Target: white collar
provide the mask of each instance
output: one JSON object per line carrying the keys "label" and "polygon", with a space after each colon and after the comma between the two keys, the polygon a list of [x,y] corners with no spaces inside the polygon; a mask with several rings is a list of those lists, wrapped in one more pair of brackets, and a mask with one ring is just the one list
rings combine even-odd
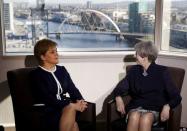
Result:
{"label": "white collar", "polygon": [[61,100],[61,96],[60,96],[63,92],[63,90],[60,83],[54,73],[56,70],[56,65],[53,70],[48,70],[45,68],[41,66],[38,66],[45,71],[49,72],[50,73],[51,73],[57,84],[57,92],[56,96],[58,100]]}
{"label": "white collar", "polygon": [[51,70],[49,70],[39,65],[40,68],[48,72],[53,73],[56,71],[56,66],[53,66],[55,67]]}

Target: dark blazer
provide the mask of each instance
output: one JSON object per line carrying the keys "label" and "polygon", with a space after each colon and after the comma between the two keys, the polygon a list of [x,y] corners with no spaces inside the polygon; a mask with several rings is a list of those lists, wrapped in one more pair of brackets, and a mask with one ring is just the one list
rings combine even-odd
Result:
{"label": "dark blazer", "polygon": [[167,67],[161,65],[157,65],[157,64],[153,62],[149,67],[146,72],[146,74],[145,74],[142,66],[138,65],[133,66],[129,71],[124,79],[119,82],[114,90],[115,97],[118,96],[125,94],[129,94],[132,98],[132,99],[126,107],[127,112],[131,109],[133,109],[141,106],[145,109],[150,110],[159,111],[159,113],[162,109],[163,105],[168,104],[169,104],[171,108],[173,108],[180,104],[182,98],[181,97],[178,88],[176,88],[174,83],[173,83],[170,75],[167,69]]}
{"label": "dark blazer", "polygon": [[[56,70],[54,73],[60,83],[63,90],[63,94],[61,94],[61,100],[58,100],[56,96],[57,92],[57,84],[54,78],[51,73],[46,71],[39,67],[35,69],[35,70],[31,72],[32,86],[33,95],[35,96],[35,103],[42,103],[46,105],[47,106],[61,110],[64,107],[70,103],[70,101],[75,101],[83,98],[81,94],[77,88],[75,86],[69,74],[65,68],[64,66],[58,66],[57,64],[56,69]],[[67,93],[68,92],[70,96],[70,99],[69,99],[63,95]]]}

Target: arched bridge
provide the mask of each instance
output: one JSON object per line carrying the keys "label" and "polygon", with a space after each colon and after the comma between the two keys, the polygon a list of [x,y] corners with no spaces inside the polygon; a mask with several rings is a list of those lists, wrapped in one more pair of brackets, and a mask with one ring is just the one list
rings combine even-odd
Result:
{"label": "arched bridge", "polygon": [[96,10],[92,10],[88,9],[86,10],[79,10],[75,13],[72,14],[64,19],[58,28],[59,29],[54,32],[50,32],[49,34],[68,34],[73,33],[71,34],[80,33],[94,33],[113,34],[117,33],[118,35],[120,32],[120,30],[116,23],[108,16],[102,12]]}
{"label": "arched bridge", "polygon": [[84,10],[79,10],[78,8],[78,10],[70,15],[64,19],[56,31],[48,33],[48,37],[50,35],[56,35],[56,38],[60,39],[61,35],[66,34],[101,34],[112,35],[116,35],[116,39],[132,39],[134,35],[134,37],[144,37],[145,35],[146,34],[122,33],[120,30],[117,24],[107,15],[100,11],[88,9]]}

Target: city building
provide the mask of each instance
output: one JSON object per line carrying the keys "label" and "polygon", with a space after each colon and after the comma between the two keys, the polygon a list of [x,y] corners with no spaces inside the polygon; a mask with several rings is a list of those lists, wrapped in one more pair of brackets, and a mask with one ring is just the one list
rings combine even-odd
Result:
{"label": "city building", "polygon": [[118,21],[120,19],[124,19],[124,20],[128,19],[128,15],[126,11],[113,11],[113,16],[112,14],[113,20]]}
{"label": "city building", "polygon": [[38,7],[36,8],[42,8],[43,5],[44,7],[45,1],[46,0],[37,0],[36,6]]}
{"label": "city building", "polygon": [[155,15],[146,13],[141,13],[140,15],[139,13],[140,19],[140,23],[139,32],[142,33],[154,33],[154,27],[155,19]]}
{"label": "city building", "polygon": [[187,31],[184,29],[170,29],[170,45],[173,47],[181,49],[187,48]]}
{"label": "city building", "polygon": [[147,12],[147,4],[143,1],[139,1],[141,2],[134,2],[129,5],[129,32],[138,32],[142,31],[140,29],[141,15],[139,15]]}
{"label": "city building", "polygon": [[4,16],[4,27],[6,31],[10,31],[13,32],[14,30],[14,21],[13,16],[14,18],[13,7],[13,3],[11,2],[7,3],[4,3],[4,9],[3,7],[4,12],[3,10]]}
{"label": "city building", "polygon": [[92,7],[92,2],[91,1],[87,1],[87,9],[91,9]]}

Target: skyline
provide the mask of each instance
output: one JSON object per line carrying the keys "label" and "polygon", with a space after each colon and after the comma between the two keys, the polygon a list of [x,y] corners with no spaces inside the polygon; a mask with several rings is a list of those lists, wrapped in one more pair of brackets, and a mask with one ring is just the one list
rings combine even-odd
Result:
{"label": "skyline", "polygon": [[[127,2],[131,1],[133,2],[146,1],[144,2],[157,1],[155,0],[106,0],[108,1],[104,0],[62,0],[64,1],[60,0],[51,0],[53,1],[49,0],[45,0],[46,4],[60,4],[58,3],[63,4],[84,4],[88,1],[90,1],[94,4],[104,4],[115,3],[129,1]],[[7,2],[27,2],[31,4],[36,4],[36,0],[2,0],[0,1]],[[172,2],[183,1],[187,1],[185,0],[171,0]]]}
{"label": "skyline", "polygon": [[[62,0],[64,1],[60,0],[52,0],[54,1],[49,0],[45,0],[46,3],[60,3],[73,4],[77,3],[81,4],[82,3],[87,3],[85,2],[90,1],[94,4],[101,3],[107,4],[108,3],[115,3],[129,1],[133,1],[131,2],[135,1],[133,2],[143,1],[141,0],[106,0],[108,1],[104,0]],[[14,1],[19,2],[23,2],[36,3],[36,0],[2,0],[5,2],[16,2]],[[150,1],[156,1],[154,0],[146,0],[147,2]]]}

